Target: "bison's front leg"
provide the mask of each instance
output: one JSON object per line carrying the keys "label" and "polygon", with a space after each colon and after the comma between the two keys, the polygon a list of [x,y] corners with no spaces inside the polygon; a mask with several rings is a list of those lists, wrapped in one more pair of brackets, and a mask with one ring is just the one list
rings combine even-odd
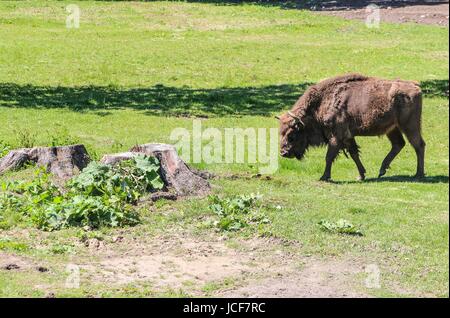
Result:
{"label": "bison's front leg", "polygon": [[331,178],[331,169],[333,161],[335,160],[341,149],[341,146],[339,142],[334,138],[333,138],[329,140],[326,157],[326,165],[325,170],[323,176],[319,179],[322,181],[329,181]]}

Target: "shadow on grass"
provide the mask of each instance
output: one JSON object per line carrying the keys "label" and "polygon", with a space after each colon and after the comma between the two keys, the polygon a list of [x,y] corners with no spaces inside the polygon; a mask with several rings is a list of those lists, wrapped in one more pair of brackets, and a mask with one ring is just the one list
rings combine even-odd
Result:
{"label": "shadow on grass", "polygon": [[430,97],[441,97],[448,98],[449,96],[449,81],[448,79],[446,80],[429,80],[421,82],[421,88],[425,96]]}
{"label": "shadow on grass", "polygon": [[122,109],[131,109],[143,111],[146,115],[175,116],[207,116],[236,115],[240,116],[251,115],[268,115],[290,107],[307,88],[311,83],[303,83],[296,85],[276,85],[260,87],[241,87],[231,88],[197,89],[186,87],[170,87],[162,85],[158,85],[146,88],[119,88],[110,86],[60,87],[21,85],[10,83],[0,83],[0,106],[23,108],[36,108],[41,109],[64,108],[79,112],[92,111],[101,116],[108,116],[109,110]]}
{"label": "shadow on grass", "polygon": [[[63,87],[24,85],[20,85],[13,83],[0,83],[0,106],[8,107],[45,109],[64,108],[79,112],[91,111],[100,116],[106,116],[110,114],[109,110],[122,109],[132,109],[142,111],[146,115],[169,116],[197,116],[201,117],[231,115],[242,116],[257,115],[268,116],[289,108],[308,87],[314,83],[305,82],[298,84],[275,85],[256,87],[226,87],[210,89],[197,89],[186,87],[173,87],[162,85],[139,88],[126,88],[111,86],[97,86]],[[448,97],[449,80],[430,80],[421,83],[425,96],[432,97]]]}
{"label": "shadow on grass", "polygon": [[401,175],[397,175],[395,176],[386,176],[379,178],[370,178],[365,180],[364,182],[402,182],[425,183],[449,183],[449,176],[441,175],[430,176],[426,176],[421,178],[416,178],[413,176]]}
{"label": "shadow on grass", "polygon": [[432,184],[441,183],[449,183],[449,176],[441,175],[430,176],[426,176],[422,178],[415,178],[414,176],[402,175],[397,175],[393,176],[386,176],[379,178],[369,178],[362,181],[331,181],[332,183],[337,184],[343,184],[378,183],[392,182],[413,183],[428,183]]}

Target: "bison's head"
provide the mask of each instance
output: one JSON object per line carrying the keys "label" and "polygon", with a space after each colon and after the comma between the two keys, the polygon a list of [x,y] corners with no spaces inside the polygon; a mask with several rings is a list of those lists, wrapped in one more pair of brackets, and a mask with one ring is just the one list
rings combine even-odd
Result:
{"label": "bison's head", "polygon": [[291,158],[296,158],[299,160],[303,159],[305,153],[309,146],[317,146],[325,142],[322,132],[314,123],[311,118],[307,117],[301,119],[290,112],[282,115],[278,118],[280,122],[280,153],[282,157]]}

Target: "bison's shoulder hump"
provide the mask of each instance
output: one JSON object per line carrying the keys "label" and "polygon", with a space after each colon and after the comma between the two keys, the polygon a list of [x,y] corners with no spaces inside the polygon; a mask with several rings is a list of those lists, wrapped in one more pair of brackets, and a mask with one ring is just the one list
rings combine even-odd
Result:
{"label": "bison's shoulder hump", "polygon": [[361,74],[355,73],[349,73],[351,74],[347,74],[327,79],[326,79],[322,81],[317,84],[318,87],[323,88],[340,84],[343,84],[351,82],[360,81],[366,81],[370,79],[369,77]]}

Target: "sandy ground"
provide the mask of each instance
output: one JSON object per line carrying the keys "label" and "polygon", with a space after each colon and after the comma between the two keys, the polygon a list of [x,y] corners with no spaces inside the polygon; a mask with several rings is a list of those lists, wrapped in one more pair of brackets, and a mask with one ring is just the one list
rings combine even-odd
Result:
{"label": "sandy ground", "polygon": [[[380,23],[386,22],[395,23],[413,23],[433,25],[448,27],[449,23],[449,4],[424,5],[416,5],[400,7],[391,7],[388,5],[380,6]],[[331,15],[341,17],[348,19],[355,19],[365,21],[372,11],[366,11],[366,8],[351,8],[335,10],[337,9],[332,7],[330,8],[325,8],[319,13],[322,14]]]}
{"label": "sandy ground", "polygon": [[[160,237],[147,243],[122,241],[112,247],[104,246],[93,253],[99,261],[80,264],[87,274],[85,279],[110,284],[127,284],[139,281],[148,281],[156,288],[186,288],[186,286],[198,286],[190,291],[196,296],[202,296],[202,291],[198,287],[211,283],[219,284],[225,280],[233,280],[232,287],[220,288],[212,295],[220,297],[368,297],[362,290],[364,281],[360,282],[361,288],[354,288],[355,275],[364,272],[364,266],[355,260],[329,259],[318,259],[310,257],[303,257],[294,252],[296,243],[280,244],[279,240],[258,238],[233,242],[234,247],[229,247],[226,240],[220,237],[194,238],[188,235],[176,237]],[[126,248],[126,252],[122,253],[122,248]]]}
{"label": "sandy ground", "polygon": [[[80,267],[81,273],[80,284],[115,286],[150,284],[155,291],[173,290],[182,290],[193,296],[238,297],[313,297],[369,297],[365,288],[365,266],[363,261],[350,258],[320,258],[304,255],[299,252],[299,243],[270,238],[253,238],[245,240],[229,240],[221,236],[195,237],[188,233],[164,235],[147,239],[127,237],[122,237],[114,242],[99,241],[95,239],[80,244],[81,250],[74,255],[70,262]],[[0,269],[20,273],[34,273],[45,272],[50,275],[61,270],[66,264],[38,262],[29,257],[15,255],[8,253],[0,253]],[[33,288],[40,289],[47,295],[56,295],[57,285],[34,285]],[[209,285],[218,287],[205,288]]]}

